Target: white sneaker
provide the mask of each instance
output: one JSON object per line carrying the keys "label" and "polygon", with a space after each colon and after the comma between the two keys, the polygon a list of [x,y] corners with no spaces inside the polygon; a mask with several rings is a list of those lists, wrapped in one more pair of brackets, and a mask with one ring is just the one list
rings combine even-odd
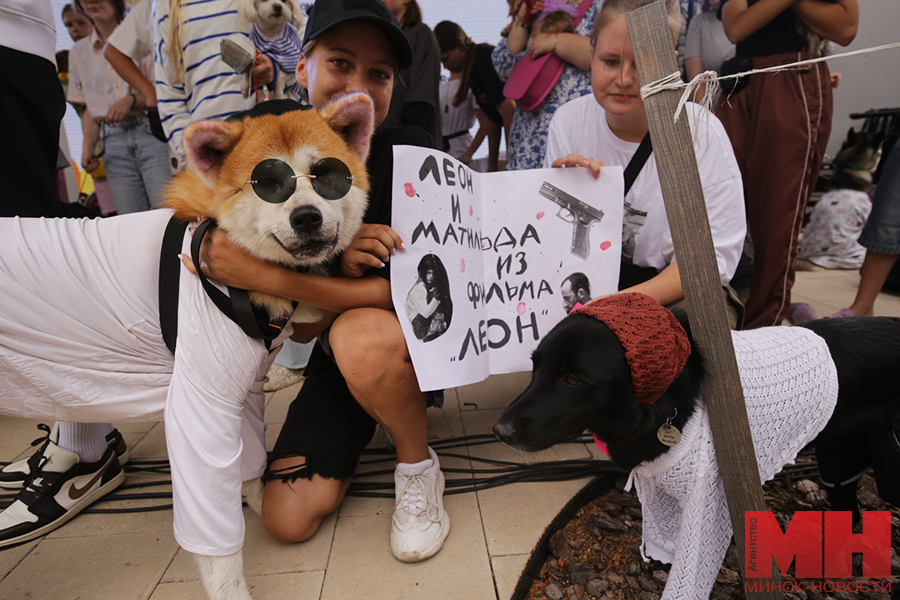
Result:
{"label": "white sneaker", "polygon": [[391,544],[392,554],[399,560],[405,562],[416,562],[424,560],[436,554],[441,548],[449,533],[450,525],[449,518],[443,507],[443,494],[446,480],[440,469],[438,457],[429,446],[430,459],[416,464],[398,463],[394,476],[396,504],[392,521]]}
{"label": "white sneaker", "polygon": [[96,500],[117,488],[125,480],[125,475],[112,448],[107,448],[102,458],[94,463],[83,463],[77,454],[48,442],[29,459],[30,473],[24,487],[17,495],[15,499],[0,515],[0,549],[16,545],[37,538],[59,527]]}

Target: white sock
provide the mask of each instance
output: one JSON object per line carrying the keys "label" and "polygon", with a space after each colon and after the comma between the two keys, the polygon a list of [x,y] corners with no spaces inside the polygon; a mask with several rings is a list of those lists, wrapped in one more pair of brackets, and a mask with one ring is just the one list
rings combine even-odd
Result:
{"label": "white sock", "polygon": [[110,424],[96,423],[79,423],[59,422],[59,436],[57,444],[60,447],[78,454],[82,463],[92,463],[101,459],[108,446],[106,439],[105,427]]}

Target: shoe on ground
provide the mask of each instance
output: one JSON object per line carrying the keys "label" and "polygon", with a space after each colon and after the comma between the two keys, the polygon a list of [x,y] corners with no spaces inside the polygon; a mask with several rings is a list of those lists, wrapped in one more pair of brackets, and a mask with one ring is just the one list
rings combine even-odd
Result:
{"label": "shoe on ground", "polygon": [[305,376],[305,369],[291,369],[278,364],[273,364],[268,371],[264,385],[264,392],[271,392],[280,390],[295,384],[303,380]]}
{"label": "shoe on ground", "polygon": [[405,562],[416,562],[424,560],[436,554],[441,548],[449,533],[450,527],[449,517],[443,507],[443,495],[445,484],[445,477],[441,471],[438,458],[433,450],[428,448],[432,460],[414,464],[398,464],[394,474],[396,506],[392,521],[391,544],[392,554],[399,560]]}
{"label": "shoe on ground", "polygon": [[817,316],[814,309],[809,304],[800,302],[802,303],[792,303],[789,308],[786,318],[792,324],[796,324],[811,320],[815,320]]}
{"label": "shoe on ground", "polygon": [[843,308],[825,318],[849,318],[859,316],[857,313],[849,308]]}
{"label": "shoe on ground", "polygon": [[49,442],[29,459],[31,474],[11,505],[0,514],[0,548],[11,547],[47,534],[70,520],[86,507],[101,497],[117,488],[126,478],[113,449],[107,448],[101,460],[93,463],[82,463],[77,454],[57,446],[54,442]]}
{"label": "shoe on ground", "polygon": [[[30,456],[3,467],[0,471],[0,488],[9,489],[21,489],[30,472],[28,464]],[[130,457],[130,452],[122,435],[116,428],[106,436],[107,445],[115,451],[120,465],[125,465]],[[51,429],[45,424],[39,424],[38,429],[47,432],[46,436],[37,439],[32,442],[32,446],[45,445],[49,442],[58,443],[58,422]]]}

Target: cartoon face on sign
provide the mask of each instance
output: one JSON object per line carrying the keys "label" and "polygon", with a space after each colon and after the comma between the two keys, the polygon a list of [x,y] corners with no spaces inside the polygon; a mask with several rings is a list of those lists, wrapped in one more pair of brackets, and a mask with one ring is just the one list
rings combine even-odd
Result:
{"label": "cartoon face on sign", "polygon": [[428,254],[421,259],[418,266],[418,278],[407,295],[406,304],[407,316],[412,326],[415,337],[422,342],[428,342],[444,334],[450,325],[453,309],[447,273],[442,261],[434,254]]}

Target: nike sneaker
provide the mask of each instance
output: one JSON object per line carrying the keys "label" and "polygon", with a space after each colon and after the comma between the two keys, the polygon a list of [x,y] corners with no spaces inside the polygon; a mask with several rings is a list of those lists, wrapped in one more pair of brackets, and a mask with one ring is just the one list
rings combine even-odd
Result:
{"label": "nike sneaker", "polygon": [[[21,489],[30,472],[28,464],[29,457],[9,464],[0,469],[0,488],[9,489]],[[130,452],[121,433],[116,428],[106,436],[107,444],[115,451],[120,464],[124,466],[130,458]],[[48,433],[46,435],[36,439],[32,442],[32,446],[46,444],[48,440],[56,443],[58,439],[58,424],[54,424],[52,430],[45,424],[39,424],[37,428]]]}
{"label": "nike sneaker", "polygon": [[18,494],[10,506],[0,513],[0,549],[20,544],[44,535],[66,523],[86,507],[101,497],[117,488],[125,480],[125,475],[113,449],[108,447],[102,458],[95,463],[82,463],[77,454],[60,447],[48,440],[46,444],[28,459],[29,475],[25,482],[25,486]]}

